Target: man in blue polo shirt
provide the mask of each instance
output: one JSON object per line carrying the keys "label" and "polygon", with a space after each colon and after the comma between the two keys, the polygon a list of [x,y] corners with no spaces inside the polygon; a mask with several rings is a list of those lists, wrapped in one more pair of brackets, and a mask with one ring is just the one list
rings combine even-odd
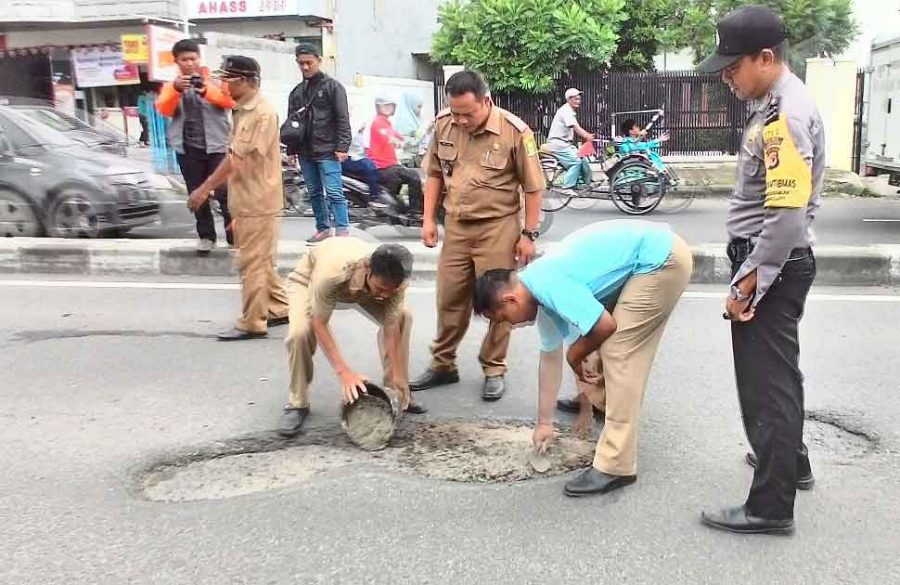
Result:
{"label": "man in blue polo shirt", "polygon": [[[490,270],[476,280],[474,311],[494,321],[515,324],[537,322],[541,343],[539,374],[539,415],[533,438],[535,449],[544,450],[553,437],[554,407],[562,377],[563,345],[569,345],[564,355],[586,394],[582,402],[582,414],[590,414],[591,404],[606,412],[606,420],[596,450],[593,466],[565,485],[564,494],[575,497],[611,491],[636,481],[636,446],[640,409],[650,368],[667,321],[689,280],[693,265],[690,247],[665,224],[631,220],[597,222],[565,238],[550,252],[518,274],[511,270]],[[585,370],[584,362],[594,352],[600,353],[595,373]]]}

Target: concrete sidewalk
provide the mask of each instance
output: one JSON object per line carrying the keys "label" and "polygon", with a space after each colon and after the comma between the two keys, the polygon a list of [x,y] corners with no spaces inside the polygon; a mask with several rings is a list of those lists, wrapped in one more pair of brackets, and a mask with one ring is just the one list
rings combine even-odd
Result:
{"label": "concrete sidewalk", "polygon": [[[143,240],[75,240],[36,238],[11,238],[0,240],[0,274],[71,274],[86,275],[231,277],[236,275],[233,250],[219,247],[207,257],[198,257],[194,251],[195,239]],[[823,285],[866,286],[900,286],[900,245],[871,245],[867,246],[818,246],[816,250],[818,274],[816,284]],[[729,280],[730,264],[725,254],[724,244],[703,244],[693,246],[695,264],[692,283],[724,283]],[[439,249],[427,249],[421,243],[404,243],[415,255],[415,279],[420,280],[433,280],[436,272]],[[301,241],[284,241],[279,244],[278,266],[282,274],[290,271],[308,247]],[[542,250],[551,250],[555,243],[541,245]]]}

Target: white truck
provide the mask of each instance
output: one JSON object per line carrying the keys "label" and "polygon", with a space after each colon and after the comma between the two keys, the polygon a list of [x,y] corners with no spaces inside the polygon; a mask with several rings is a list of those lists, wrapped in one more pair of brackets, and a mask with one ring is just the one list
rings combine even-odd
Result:
{"label": "white truck", "polygon": [[891,38],[877,38],[873,43],[870,57],[868,113],[865,138],[862,145],[863,167],[861,174],[868,175],[890,173],[892,185],[900,181],[900,37],[895,36]]}

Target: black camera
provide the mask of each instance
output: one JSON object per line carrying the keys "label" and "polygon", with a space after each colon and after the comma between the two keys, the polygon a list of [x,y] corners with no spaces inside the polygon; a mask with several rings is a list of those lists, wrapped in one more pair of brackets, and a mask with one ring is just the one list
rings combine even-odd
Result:
{"label": "black camera", "polygon": [[204,79],[201,75],[195,74],[190,77],[190,84],[194,89],[199,90],[203,89],[205,85]]}

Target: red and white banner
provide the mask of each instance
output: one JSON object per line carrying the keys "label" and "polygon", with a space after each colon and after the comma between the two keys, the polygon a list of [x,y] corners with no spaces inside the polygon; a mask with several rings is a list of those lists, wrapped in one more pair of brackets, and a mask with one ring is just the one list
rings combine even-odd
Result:
{"label": "red and white banner", "polygon": [[82,88],[140,84],[138,66],[126,62],[120,48],[108,45],[99,46],[83,47],[72,49],[71,54],[73,68],[77,85]]}
{"label": "red and white banner", "polygon": [[299,6],[297,0],[187,0],[189,19],[216,19],[298,15]]}

